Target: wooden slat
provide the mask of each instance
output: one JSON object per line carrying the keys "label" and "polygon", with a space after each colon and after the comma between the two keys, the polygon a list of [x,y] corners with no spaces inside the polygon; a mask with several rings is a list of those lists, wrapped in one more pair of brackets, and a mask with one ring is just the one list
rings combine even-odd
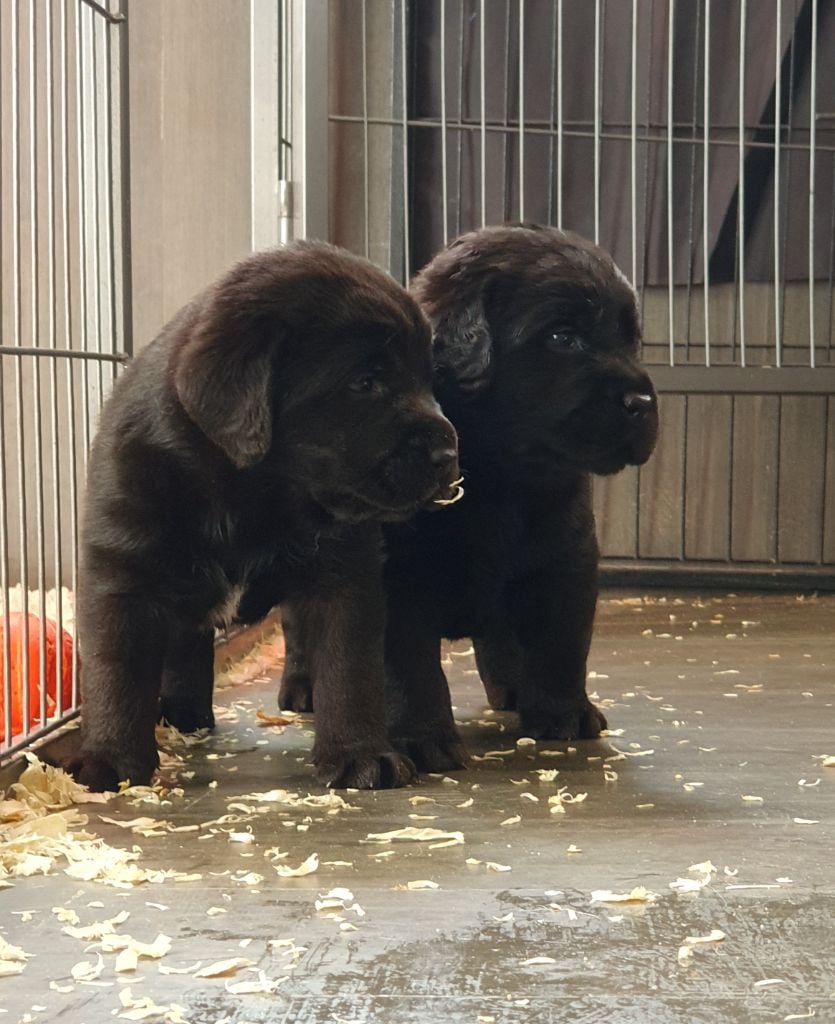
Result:
{"label": "wooden slat", "polygon": [[682,558],[682,531],[684,447],[685,400],[684,396],[664,395],[659,399],[660,428],[658,445],[652,459],[640,470],[639,518],[639,556],[647,558]]}
{"label": "wooden slat", "polygon": [[827,399],[819,396],[786,396],[781,399],[778,519],[778,555],[781,562],[815,563],[821,560],[823,518],[823,500]]}
{"label": "wooden slat", "polygon": [[618,475],[594,479],[594,506],[601,556],[635,558],[637,550],[637,516],[638,472],[636,468],[629,467]]}
{"label": "wooden slat", "polygon": [[687,398],[685,495],[685,557],[698,560],[708,559],[721,560],[729,556],[730,539],[729,534],[732,399],[728,396],[704,396],[694,395]]}
{"label": "wooden slat", "polygon": [[776,559],[777,485],[777,469],[779,426],[779,398],[775,396],[738,396],[734,398],[732,464],[731,558],[740,561],[770,562]]}

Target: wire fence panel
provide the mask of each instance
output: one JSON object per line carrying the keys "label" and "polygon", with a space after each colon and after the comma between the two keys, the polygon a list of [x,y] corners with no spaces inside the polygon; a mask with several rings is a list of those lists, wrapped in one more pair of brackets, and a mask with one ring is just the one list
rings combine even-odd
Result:
{"label": "wire fence panel", "polygon": [[352,0],[331,0],[330,203],[332,240],[369,255],[404,281],[452,236],[485,223],[528,219],[575,230],[607,247],[639,290],[645,354],[662,392],[662,431],[658,452],[648,467],[597,483],[596,500],[604,553],[614,565],[670,572],[679,568],[835,585],[835,131],[835,2],[831,0],[770,0],[766,3],[664,0],[536,0],[363,0],[361,19]]}
{"label": "wire fence panel", "polygon": [[78,657],[73,643],[73,595],[77,581],[79,502],[88,448],[100,408],[130,347],[127,329],[127,218],[123,215],[126,191],[123,20],[117,0],[0,0],[0,632],[0,673],[3,705],[0,714],[0,753],[5,757],[73,714],[78,704]]}

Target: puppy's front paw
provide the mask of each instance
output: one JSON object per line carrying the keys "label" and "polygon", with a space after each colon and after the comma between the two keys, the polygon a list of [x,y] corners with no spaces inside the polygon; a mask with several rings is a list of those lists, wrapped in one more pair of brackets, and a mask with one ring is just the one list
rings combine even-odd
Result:
{"label": "puppy's front paw", "polygon": [[435,773],[459,770],[466,768],[468,758],[464,747],[457,734],[445,735],[440,732],[436,734],[403,735],[392,738],[393,744],[413,761],[419,772]]}
{"label": "puppy's front paw", "polygon": [[525,735],[538,739],[573,740],[598,738],[601,731],[607,727],[607,721],[603,713],[592,702],[587,701],[578,708],[568,708],[558,711],[551,708],[541,712],[535,709],[527,709],[520,714],[521,731]]}
{"label": "puppy's front paw", "polygon": [[204,729],[215,729],[215,719],[211,705],[201,708],[179,697],[162,695],[160,699],[159,720],[173,726],[182,733],[192,733]]}
{"label": "puppy's front paw", "polygon": [[341,753],[314,758],[316,765],[316,775],[320,782],[330,788],[385,789],[402,787],[416,780],[417,772],[411,760],[393,749],[377,752],[348,750]]}
{"label": "puppy's front paw", "polygon": [[279,691],[278,702],[279,709],[303,713],[313,713],[313,692],[310,677],[305,673],[292,673],[285,673],[282,677]]}

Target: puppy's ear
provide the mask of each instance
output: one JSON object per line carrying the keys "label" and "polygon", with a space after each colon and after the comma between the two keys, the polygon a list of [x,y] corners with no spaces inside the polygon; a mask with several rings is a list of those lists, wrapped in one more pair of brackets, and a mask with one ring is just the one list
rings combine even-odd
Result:
{"label": "puppy's ear", "polygon": [[180,401],[189,418],[224,452],[236,467],[243,468],[254,465],[266,456],[272,442],[272,421],[273,359],[278,338],[270,318],[249,316],[218,310],[219,304],[210,302],[207,309],[200,313],[178,355],[174,369],[174,384]]}
{"label": "puppy's ear", "polygon": [[438,371],[453,381],[463,394],[474,394],[487,386],[492,376],[492,355],[493,345],[490,328],[484,308],[482,296],[479,292],[466,304],[444,307],[434,316],[430,310],[430,319],[433,329],[433,358]]}

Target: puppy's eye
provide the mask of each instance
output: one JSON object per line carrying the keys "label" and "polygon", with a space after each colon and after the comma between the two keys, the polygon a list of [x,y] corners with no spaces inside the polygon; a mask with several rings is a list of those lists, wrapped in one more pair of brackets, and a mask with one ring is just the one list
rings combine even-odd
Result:
{"label": "puppy's eye", "polygon": [[565,352],[570,351],[580,351],[584,349],[585,345],[582,338],[570,332],[564,331],[551,331],[546,337],[546,343],[549,348],[555,351]]}
{"label": "puppy's eye", "polygon": [[373,375],[364,375],[352,379],[348,384],[348,389],[357,394],[370,395],[381,395],[385,390],[383,382]]}

